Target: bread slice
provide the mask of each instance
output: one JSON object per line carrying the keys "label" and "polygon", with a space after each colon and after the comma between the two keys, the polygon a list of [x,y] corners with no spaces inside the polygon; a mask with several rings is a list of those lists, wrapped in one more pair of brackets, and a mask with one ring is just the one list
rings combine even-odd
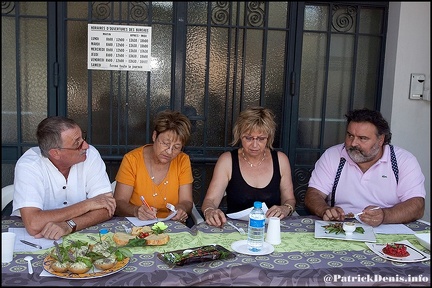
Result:
{"label": "bread slice", "polygon": [[133,225],[131,234],[135,236],[138,236],[141,232],[148,233],[152,231],[150,226],[144,226],[142,227],[138,226],[134,226]]}
{"label": "bread slice", "polygon": [[73,264],[72,262],[68,268],[68,269],[70,272],[78,274],[82,274],[87,272],[93,267],[89,267],[83,262],[74,262]]}
{"label": "bread slice", "polygon": [[50,267],[56,272],[63,273],[67,271],[71,263],[67,262],[62,263],[56,260],[52,262]]}
{"label": "bread slice", "polygon": [[164,245],[168,243],[169,239],[170,239],[168,234],[164,233],[160,233],[162,234],[152,234],[144,238],[145,240],[146,238],[146,244],[150,246]]}
{"label": "bread slice", "polygon": [[113,236],[113,241],[119,246],[123,246],[127,244],[128,244],[129,240],[132,239],[136,238],[136,236],[123,232],[115,232]]}
{"label": "bread slice", "polygon": [[115,266],[115,265],[117,262],[115,256],[111,256],[109,257],[95,260],[93,263],[93,264],[97,269],[104,270],[110,269]]}

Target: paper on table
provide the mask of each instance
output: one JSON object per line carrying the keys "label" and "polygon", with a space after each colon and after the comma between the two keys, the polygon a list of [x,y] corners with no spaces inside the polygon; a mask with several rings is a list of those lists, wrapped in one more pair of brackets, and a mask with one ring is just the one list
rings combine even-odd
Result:
{"label": "paper on table", "polygon": [[42,277],[55,277],[57,276],[48,272],[44,269],[42,269],[42,271],[40,275]]}
{"label": "paper on table", "polygon": [[[251,207],[244,210],[238,212],[232,213],[227,214],[228,217],[232,219],[242,220],[245,221],[249,221],[249,215],[253,208],[254,207]],[[267,212],[268,208],[265,202],[263,202],[262,207],[262,208],[265,214]]]}
{"label": "paper on table", "polygon": [[404,224],[382,224],[374,228],[374,232],[377,234],[415,234],[415,232]]}
{"label": "paper on table", "polygon": [[[415,232],[404,224],[382,224],[378,226],[373,228],[375,234],[415,234]],[[361,223],[367,225],[361,221],[357,214],[356,213],[355,218]]]}
{"label": "paper on table", "polygon": [[174,217],[177,213],[177,211],[170,213],[166,218],[160,218],[149,220],[140,220],[136,217],[125,217],[135,226],[144,226],[152,224],[159,222],[167,221]]}
{"label": "paper on table", "polygon": [[[50,248],[55,246],[54,244],[54,240],[50,239],[42,238],[36,238],[32,236],[27,232],[25,228],[9,228],[8,231],[10,232],[14,232],[16,235],[14,252],[33,252],[40,251],[42,250],[25,244],[20,241],[21,240],[25,240],[32,243],[40,245],[44,249]],[[62,243],[62,239],[57,240],[58,244]]]}

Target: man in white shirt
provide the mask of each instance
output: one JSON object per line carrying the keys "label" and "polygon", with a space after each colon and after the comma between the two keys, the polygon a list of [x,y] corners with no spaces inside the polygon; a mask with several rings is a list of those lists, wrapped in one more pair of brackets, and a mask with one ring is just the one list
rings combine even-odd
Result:
{"label": "man in white shirt", "polygon": [[74,120],[64,117],[57,116],[44,119],[38,126],[37,133],[38,147],[34,147],[25,152],[17,162],[15,169],[13,209],[12,216],[21,216],[27,232],[37,238],[58,239],[63,236],[110,219],[114,213],[116,205],[113,195],[110,181],[106,172],[106,167],[98,151],[87,143],[80,128]]}

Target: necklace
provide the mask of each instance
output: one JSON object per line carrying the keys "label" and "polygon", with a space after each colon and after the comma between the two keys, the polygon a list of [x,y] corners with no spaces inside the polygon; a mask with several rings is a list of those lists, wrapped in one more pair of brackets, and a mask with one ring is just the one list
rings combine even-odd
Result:
{"label": "necklace", "polygon": [[243,150],[242,149],[242,154],[243,158],[250,166],[251,167],[255,166],[256,167],[260,166],[265,159],[266,157],[265,151],[264,150],[263,157],[258,163],[258,164],[255,165],[249,162],[245,155]]}

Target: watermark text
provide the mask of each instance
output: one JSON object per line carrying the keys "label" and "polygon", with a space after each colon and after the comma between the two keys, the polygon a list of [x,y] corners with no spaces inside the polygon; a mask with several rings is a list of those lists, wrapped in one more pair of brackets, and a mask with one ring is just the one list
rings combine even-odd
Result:
{"label": "watermark text", "polygon": [[324,283],[349,283],[372,282],[381,282],[392,283],[401,282],[399,283],[405,282],[410,283],[414,282],[421,283],[430,283],[430,280],[428,276],[420,275],[413,276],[411,275],[399,275],[397,274],[393,276],[369,275],[356,275],[354,276],[348,275],[328,274],[323,277]]}

